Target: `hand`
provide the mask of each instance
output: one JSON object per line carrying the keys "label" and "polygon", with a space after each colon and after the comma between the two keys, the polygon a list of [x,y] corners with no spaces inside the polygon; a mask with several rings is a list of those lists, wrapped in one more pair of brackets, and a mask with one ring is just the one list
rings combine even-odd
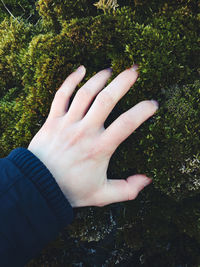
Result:
{"label": "hand", "polygon": [[[128,69],[119,74],[113,81],[104,88],[108,80],[111,76],[111,72],[107,69],[100,71],[85,83],[77,92],[69,108],[68,107],[70,98],[76,87],[85,76],[86,70],[83,65],[82,72],[76,71],[70,74],[56,93],[51,106],[50,112],[46,121],[29,144],[28,149],[43,162],[52,174],[65,196],[73,207],[94,206],[102,206],[116,202],[131,200],[135,199],[140,191],[151,182],[151,179],[141,174],[137,174],[129,177],[125,180],[115,179],[107,179],[107,170],[110,158],[119,145],[138,127],[146,120],[156,112],[157,108],[154,101],[142,101],[121,115],[106,129],[104,127],[104,122],[116,104],[127,92],[137,79],[138,75],[136,70]],[[97,97],[91,106],[91,104],[96,95]]]}

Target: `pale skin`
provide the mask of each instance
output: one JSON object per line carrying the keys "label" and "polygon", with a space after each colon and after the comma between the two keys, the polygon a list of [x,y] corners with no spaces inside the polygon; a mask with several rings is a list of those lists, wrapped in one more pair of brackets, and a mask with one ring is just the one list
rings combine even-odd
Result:
{"label": "pale skin", "polygon": [[121,115],[105,129],[104,126],[105,121],[116,104],[128,91],[136,81],[138,76],[137,70],[129,69],[123,71],[106,86],[107,81],[112,76],[111,72],[107,69],[100,71],[86,82],[77,92],[70,106],[69,105],[69,100],[77,86],[82,80],[87,72],[84,66],[82,72],[75,71],[68,76],[56,93],[51,106],[49,114],[44,124],[31,141],[27,149],[40,159],[49,170],[72,207],[96,206],[101,207],[113,203],[131,200],[135,199],[140,191],[146,186],[151,183],[152,180],[144,174],[137,174],[130,176],[126,179],[109,179],[107,176],[107,169],[111,157],[119,145],[129,136],[145,121],[155,113],[158,107],[154,101],[145,100],[137,104]]}

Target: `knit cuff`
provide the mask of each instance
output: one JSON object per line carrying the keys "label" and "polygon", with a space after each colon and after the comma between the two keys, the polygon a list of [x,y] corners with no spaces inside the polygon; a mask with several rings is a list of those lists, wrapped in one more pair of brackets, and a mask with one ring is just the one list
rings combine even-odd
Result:
{"label": "knit cuff", "polygon": [[38,190],[46,200],[49,206],[54,213],[58,221],[59,227],[62,228],[73,221],[73,211],[72,207],[69,202],[64,195],[57,183],[55,179],[45,165],[31,151],[23,147],[19,147],[11,151],[9,155],[6,158],[10,160],[18,167],[25,177],[31,180],[34,184]]}

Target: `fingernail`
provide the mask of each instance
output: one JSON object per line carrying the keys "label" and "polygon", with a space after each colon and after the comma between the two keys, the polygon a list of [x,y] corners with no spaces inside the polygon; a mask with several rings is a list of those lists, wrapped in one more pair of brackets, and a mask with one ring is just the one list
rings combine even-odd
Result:
{"label": "fingernail", "polygon": [[130,69],[133,71],[138,71],[136,70],[140,67],[139,66],[138,64],[134,64]]}
{"label": "fingernail", "polygon": [[151,100],[151,101],[154,105],[156,108],[157,110],[159,107],[159,103],[155,100]]}
{"label": "fingernail", "polygon": [[113,69],[111,67],[106,69],[109,70],[111,72],[113,72]]}
{"label": "fingernail", "polygon": [[142,178],[141,183],[139,189],[139,191],[143,190],[144,188],[150,184],[151,184],[152,180],[152,179],[149,178],[145,176],[145,177]]}
{"label": "fingernail", "polygon": [[147,177],[143,177],[143,180],[141,182],[140,190],[142,190],[147,186],[150,184],[151,184],[152,181],[153,180]]}
{"label": "fingernail", "polygon": [[85,69],[83,65],[82,65],[78,67],[76,71],[80,73],[82,73],[84,70]]}

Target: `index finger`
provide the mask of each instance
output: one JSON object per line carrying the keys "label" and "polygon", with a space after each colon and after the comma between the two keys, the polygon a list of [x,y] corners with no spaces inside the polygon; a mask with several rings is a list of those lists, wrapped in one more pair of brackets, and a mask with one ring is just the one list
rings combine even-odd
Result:
{"label": "index finger", "polygon": [[85,123],[86,122],[87,126],[89,126],[97,128],[101,128],[109,114],[117,103],[127,92],[130,88],[135,82],[137,80],[138,74],[136,70],[137,69],[137,65],[135,65],[135,69],[131,68],[126,70],[122,72],[104,89],[98,94],[95,100],[87,113],[84,118]]}
{"label": "index finger", "polygon": [[130,109],[124,113],[119,116],[102,134],[102,142],[104,147],[112,154],[123,141],[136,130],[139,126],[156,112],[158,108],[158,102],[154,100],[145,100],[141,102],[140,102]]}

